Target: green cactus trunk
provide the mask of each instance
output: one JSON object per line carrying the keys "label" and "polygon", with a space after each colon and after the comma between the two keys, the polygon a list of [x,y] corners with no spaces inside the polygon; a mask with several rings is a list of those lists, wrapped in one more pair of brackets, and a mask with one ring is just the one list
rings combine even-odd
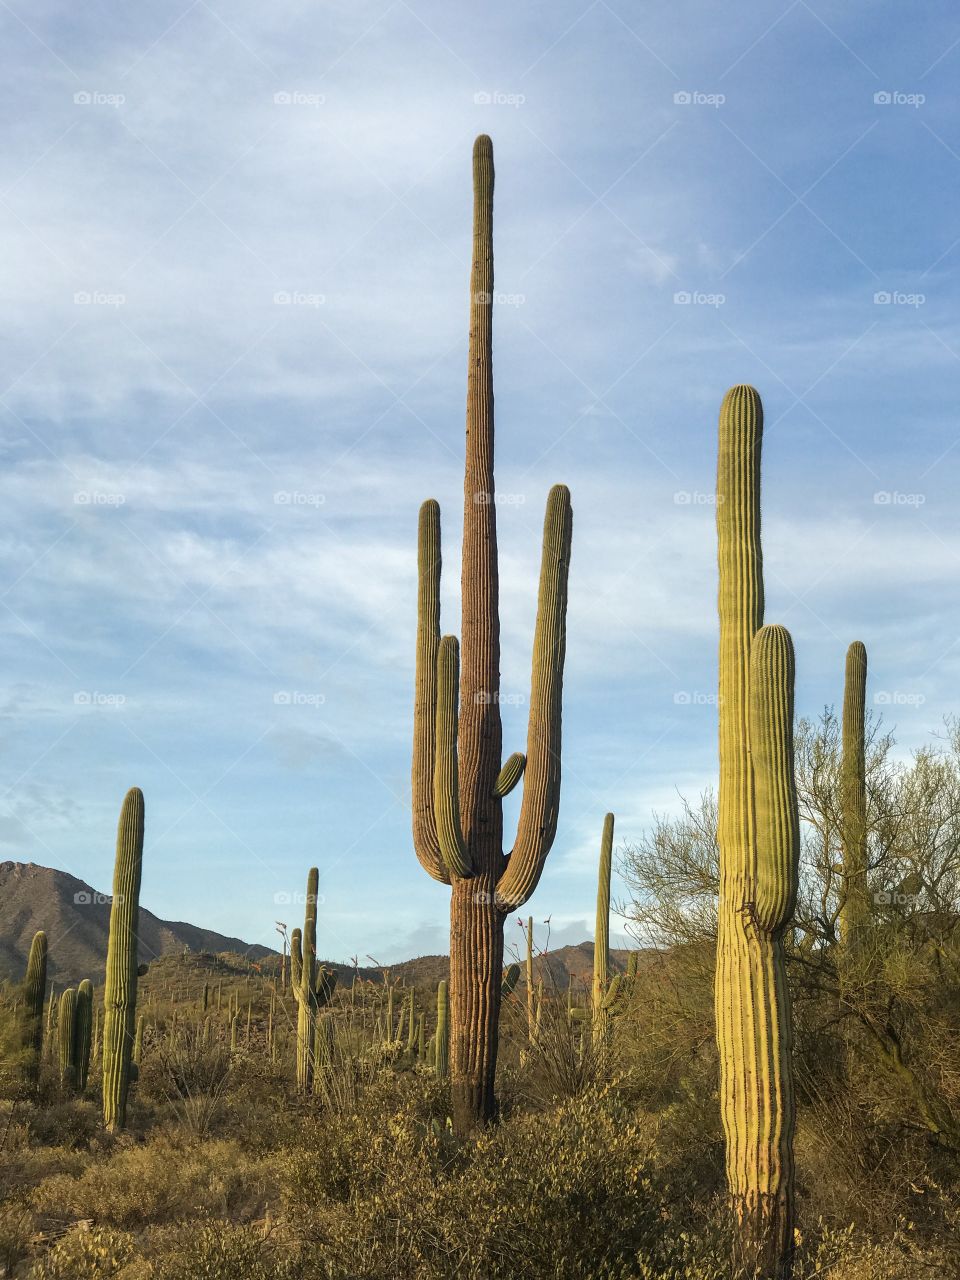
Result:
{"label": "green cactus trunk", "polygon": [[592,1033],[594,1050],[599,1050],[606,1041],[609,1030],[608,1009],[606,1003],[609,980],[609,928],[610,894],[614,824],[614,814],[607,813],[604,820],[599,861],[592,990]]}
{"label": "green cactus trunk", "polygon": [[867,809],[865,770],[865,733],[867,654],[864,644],[856,640],[847,649],[842,721],[841,796],[841,821],[843,860],[843,899],[840,919],[842,944],[850,955],[856,952],[870,923],[871,913],[868,884]]}
{"label": "green cactus trunk", "polygon": [[448,984],[446,980],[441,980],[438,987],[437,996],[437,1022],[434,1047],[434,1061],[436,1076],[443,1081],[448,1077],[449,1071],[450,1033]]}
{"label": "green cactus trunk", "polygon": [[125,1127],[127,1099],[131,1077],[131,1059],[135,1029],[138,967],[138,925],[144,827],[144,802],[142,792],[133,787],[125,796],[119,820],[104,995],[103,1056],[103,1121],[109,1131],[121,1130]]}
{"label": "green cactus trunk", "polygon": [[25,1070],[28,1080],[35,1082],[38,1078],[42,1053],[44,1028],[44,1000],[46,991],[48,947],[46,933],[39,930],[34,936],[29,953],[24,984],[23,1027],[23,1044],[28,1053]]}
{"label": "green cactus trunk", "polygon": [[792,916],[797,890],[798,829],[792,753],[793,657],[789,636],[781,627],[763,628],[763,596],[759,493],[762,410],[758,394],[743,385],[728,392],[721,410],[717,497],[720,637],[719,731],[720,745],[719,825],[720,883],[715,1001],[722,1119],[726,1138],[727,1181],[738,1226],[742,1261],[756,1277],[788,1277],[792,1260],[794,1187],[792,1144],[794,1121],[791,1008],[784,969],[782,935]]}
{"label": "green cactus trunk", "polygon": [[[503,927],[506,914],[524,904],[535,889],[556,832],[560,779],[560,705],[565,642],[565,617],[572,520],[568,491],[560,485],[550,491],[545,520],[529,711],[527,753],[502,760],[498,567],[494,473],[494,416],[492,358],[493,247],[492,230],[494,175],[492,141],[483,135],[476,140],[473,155],[474,200],[461,587],[462,671],[456,638],[440,636],[440,512],[435,500],[424,502],[420,514],[418,557],[418,614],[412,787],[414,844],[419,861],[435,880],[451,884],[450,1059],[453,1126],[461,1136],[496,1116],[495,1081],[503,954]],[[518,830],[512,852],[504,857],[502,799],[526,771]]]}
{"label": "green cactus trunk", "polygon": [[89,979],[85,979],[78,985],[75,1015],[75,1055],[77,1090],[81,1095],[85,1092],[88,1080],[91,1055],[93,1031],[93,986]]}
{"label": "green cactus trunk", "polygon": [[319,870],[314,867],[308,871],[304,927],[302,932],[294,928],[291,937],[291,983],[297,1003],[297,1038],[296,1053],[297,1087],[302,1094],[310,1093],[313,1084],[315,1043],[317,1012],[328,1004],[336,984],[337,976],[317,969],[317,909],[319,882]]}
{"label": "green cactus trunk", "polygon": [[142,1058],[144,1026],[144,1017],[141,1015],[137,1017],[132,1056],[132,1063],[139,1069]]}
{"label": "green cactus trunk", "polygon": [[75,1092],[77,1085],[76,1058],[76,989],[68,988],[61,993],[58,1011],[58,1043],[60,1083],[65,1088]]}

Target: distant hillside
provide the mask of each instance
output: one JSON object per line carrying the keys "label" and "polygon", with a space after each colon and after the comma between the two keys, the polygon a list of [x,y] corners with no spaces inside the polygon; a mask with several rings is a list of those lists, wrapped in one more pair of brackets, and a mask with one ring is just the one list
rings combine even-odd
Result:
{"label": "distant hillside", "polygon": [[[109,897],[68,873],[32,863],[0,862],[0,976],[21,978],[34,933],[45,929],[49,942],[48,974],[59,984],[76,982],[87,976],[96,982],[104,976],[110,909]],[[143,963],[182,950],[237,953],[255,961],[274,954],[268,947],[256,946],[187,923],[163,921],[142,907],[140,915],[140,958]]]}
{"label": "distant hillside", "polygon": [[[109,897],[68,873],[30,863],[0,862],[0,977],[21,978],[34,932],[45,929],[49,942],[48,974],[59,986],[87,977],[98,983],[104,976],[110,912]],[[222,957],[240,973],[247,965],[278,957],[275,951],[187,923],[161,920],[142,906],[140,916],[140,960],[146,964],[162,956],[180,956],[187,948],[191,953]],[[565,946],[535,958],[535,975],[549,988],[565,990],[571,978],[589,988],[592,973],[593,943]],[[434,989],[441,978],[449,978],[449,960],[445,954],[415,958],[389,966],[390,978],[406,985]],[[360,978],[381,982],[383,970],[366,965],[356,971]],[[611,967],[615,973],[625,969],[627,951],[611,951]],[[349,982],[354,971],[346,964],[325,962]]]}

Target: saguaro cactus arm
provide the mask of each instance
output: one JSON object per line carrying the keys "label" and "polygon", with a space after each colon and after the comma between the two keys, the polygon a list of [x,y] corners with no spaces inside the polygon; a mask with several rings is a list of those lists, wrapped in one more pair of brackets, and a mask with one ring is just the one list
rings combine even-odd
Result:
{"label": "saguaro cactus arm", "polygon": [[526,756],[522,753],[513,753],[504,764],[497,778],[494,789],[494,794],[502,798],[509,794],[516,786],[523,774],[526,763]]}
{"label": "saguaro cactus arm", "polygon": [[558,484],[550,490],[545,516],[541,568],[533,653],[526,767],[517,835],[505,869],[497,884],[497,899],[503,910],[515,909],[527,901],[535,889],[555,836],[559,806],[561,763],[561,695],[565,651],[567,591],[572,532],[572,512],[568,488]]}
{"label": "saguaro cactus arm", "polygon": [[302,933],[300,928],[294,928],[291,934],[290,943],[291,977],[291,987],[295,995],[299,1000],[302,977]]}
{"label": "saguaro cactus arm", "polygon": [[461,826],[457,750],[457,690],[459,670],[459,647],[455,636],[445,636],[440,642],[437,665],[437,677],[434,806],[436,829],[441,855],[450,877],[471,878],[473,873]]}
{"label": "saguaro cactus arm", "polygon": [[755,786],[756,840],[756,880],[753,904],[753,921],[768,933],[779,934],[793,916],[798,888],[799,824],[794,769],[793,728],[795,664],[793,645],[788,630],[777,624],[762,627],[753,639],[750,662],[750,746]]}
{"label": "saguaro cactus arm", "polygon": [[440,639],[441,530],[439,504],[430,498],[420,508],[418,531],[418,614],[416,648],[413,758],[412,775],[413,839],[416,854],[424,869],[436,880],[449,884],[449,872],[441,854],[434,814],[434,786],[437,678],[437,662]]}

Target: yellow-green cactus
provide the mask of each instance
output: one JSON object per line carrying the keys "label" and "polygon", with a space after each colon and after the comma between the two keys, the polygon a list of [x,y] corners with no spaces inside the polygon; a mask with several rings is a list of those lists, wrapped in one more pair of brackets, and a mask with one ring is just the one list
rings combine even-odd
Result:
{"label": "yellow-green cactus", "polygon": [[608,1030],[608,1008],[605,1004],[609,982],[609,920],[613,838],[615,821],[613,813],[607,813],[604,820],[600,851],[595,933],[592,994],[593,1026],[593,1040],[595,1048],[599,1047],[606,1037]]}
{"label": "yellow-green cactus", "polygon": [[138,925],[144,827],[144,798],[139,788],[132,788],[124,798],[118,828],[104,995],[103,1058],[103,1113],[105,1126],[112,1132],[125,1126],[127,1097],[131,1078],[131,1061],[135,1029],[138,964]]}
{"label": "yellow-green cactus", "polygon": [[316,1023],[318,1011],[330,1002],[337,979],[336,973],[317,967],[317,910],[319,879],[319,870],[315,867],[308,872],[304,927],[302,931],[294,928],[291,938],[291,972],[292,986],[297,1004],[297,1087],[304,1094],[311,1090],[313,1082]]}
{"label": "yellow-green cactus", "polygon": [[870,920],[870,905],[867,876],[868,864],[867,837],[867,805],[865,771],[865,731],[867,652],[862,642],[854,641],[847,650],[842,718],[841,799],[841,829],[843,856],[843,876],[841,914],[841,940],[851,955],[856,949]]}
{"label": "yellow-green cactus", "polygon": [[76,1063],[76,1000],[77,994],[75,988],[67,988],[62,993],[59,1001],[57,1030],[58,1034],[59,1068],[61,1086],[74,1091],[77,1086]]}
{"label": "yellow-green cactus", "polygon": [[78,1092],[82,1094],[86,1089],[89,1072],[93,1031],[93,986],[89,979],[83,979],[78,986],[75,1013],[75,1054],[76,1084]]}
{"label": "yellow-green cactus", "polygon": [[788,1276],[793,1248],[794,1186],[792,1148],[794,1117],[791,1011],[784,970],[782,935],[792,916],[797,892],[798,825],[793,770],[793,650],[788,633],[781,627],[764,627],[760,510],[761,400],[753,387],[736,386],[726,394],[720,416],[717,504],[720,640],[719,685],[720,784],[718,825],[720,880],[715,1008],[720,1067],[721,1114],[726,1138],[727,1178],[745,1264],[759,1278]]}
{"label": "yellow-green cactus", "polygon": [[38,1077],[43,1043],[43,1009],[46,990],[48,946],[45,931],[39,931],[34,935],[29,953],[24,984],[24,1005],[23,1042],[28,1055],[25,1069],[28,1080],[35,1081]]}

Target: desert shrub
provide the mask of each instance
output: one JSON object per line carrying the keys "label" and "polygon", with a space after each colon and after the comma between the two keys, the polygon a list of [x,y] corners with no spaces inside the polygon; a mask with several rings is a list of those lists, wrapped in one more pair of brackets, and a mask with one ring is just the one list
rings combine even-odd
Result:
{"label": "desert shrub", "polygon": [[250,1216],[263,1200],[271,1168],[263,1161],[251,1162],[237,1143],[222,1141],[185,1145],[165,1136],[150,1143],[118,1148],[112,1158],[91,1163],[78,1177],[66,1174],[51,1176],[32,1192],[30,1202],[35,1211],[80,1219],[89,1218],[116,1228],[135,1230],[148,1224],[179,1221],[203,1215]]}
{"label": "desert shrub", "polygon": [[186,1131],[198,1139],[207,1136],[223,1108],[231,1076],[231,1058],[229,1048],[221,1041],[206,1045],[201,1028],[188,1028],[152,1046],[142,1062],[139,1089],[145,1100],[162,1100],[167,1103]]}
{"label": "desert shrub", "polygon": [[102,1133],[100,1108],[91,1102],[78,1099],[67,1099],[31,1109],[27,1114],[31,1137],[38,1143],[53,1146],[86,1149]]}
{"label": "desert shrub", "polygon": [[241,1226],[215,1221],[201,1221],[154,1236],[150,1242],[150,1280],[288,1280],[295,1280],[299,1273],[293,1270],[294,1262],[280,1256],[270,1233],[259,1227]]}
{"label": "desert shrub", "polygon": [[69,1232],[51,1248],[49,1252],[35,1263],[28,1274],[30,1280],[104,1280],[109,1277],[118,1277],[135,1254],[134,1240],[129,1234],[104,1227],[91,1227],[80,1225]]}

